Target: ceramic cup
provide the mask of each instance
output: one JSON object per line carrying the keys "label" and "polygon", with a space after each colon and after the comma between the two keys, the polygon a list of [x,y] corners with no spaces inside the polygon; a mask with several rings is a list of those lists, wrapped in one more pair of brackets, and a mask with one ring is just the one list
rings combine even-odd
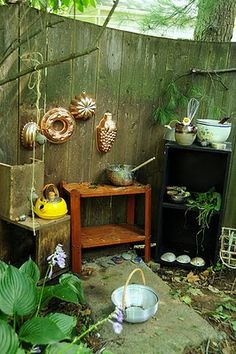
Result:
{"label": "ceramic cup", "polygon": [[177,123],[175,127],[175,138],[176,142],[180,145],[192,145],[196,137],[197,133],[197,129],[195,126],[191,125],[186,125],[179,123]]}

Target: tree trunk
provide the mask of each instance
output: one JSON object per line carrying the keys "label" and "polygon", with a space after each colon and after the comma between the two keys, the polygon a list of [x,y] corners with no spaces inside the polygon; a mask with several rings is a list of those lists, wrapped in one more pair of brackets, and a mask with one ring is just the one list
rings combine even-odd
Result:
{"label": "tree trunk", "polygon": [[233,34],[234,24],[236,13],[236,0],[198,0],[198,12],[197,21],[194,33],[194,39],[199,41],[220,42],[227,42],[231,41]]}

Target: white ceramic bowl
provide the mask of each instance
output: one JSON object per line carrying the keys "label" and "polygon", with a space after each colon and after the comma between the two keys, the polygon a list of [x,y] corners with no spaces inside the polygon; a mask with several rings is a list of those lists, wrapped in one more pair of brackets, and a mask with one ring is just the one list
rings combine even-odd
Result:
{"label": "white ceramic bowl", "polygon": [[228,138],[230,134],[231,130],[231,123],[227,123],[221,124],[217,123],[219,122],[218,120],[208,119],[197,119],[196,123],[197,129],[197,138],[200,143],[221,143],[225,142]]}

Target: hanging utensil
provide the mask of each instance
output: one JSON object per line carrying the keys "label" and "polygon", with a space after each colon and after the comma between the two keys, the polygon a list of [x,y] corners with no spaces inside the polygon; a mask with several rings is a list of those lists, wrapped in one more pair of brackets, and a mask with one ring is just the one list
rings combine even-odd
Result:
{"label": "hanging utensil", "polygon": [[191,98],[188,103],[187,110],[187,116],[190,120],[190,124],[191,123],[194,117],[198,110],[199,106],[199,104],[200,104],[198,100],[194,98]]}
{"label": "hanging utensil", "polygon": [[148,160],[144,162],[136,167],[132,169],[131,168],[131,172],[134,172],[147,164],[156,159],[154,158],[156,157],[153,157]]}
{"label": "hanging utensil", "polygon": [[223,124],[231,118],[230,116],[228,116],[221,118],[219,122],[218,120],[218,124]]}

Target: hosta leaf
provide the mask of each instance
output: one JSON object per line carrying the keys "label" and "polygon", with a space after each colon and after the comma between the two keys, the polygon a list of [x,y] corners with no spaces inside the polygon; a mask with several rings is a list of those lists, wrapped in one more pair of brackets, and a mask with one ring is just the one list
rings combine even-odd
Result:
{"label": "hosta leaf", "polygon": [[21,348],[18,348],[16,354],[25,354],[28,352],[25,352],[25,350]]}
{"label": "hosta leaf", "polygon": [[5,270],[9,267],[8,266],[5,262],[1,261],[0,262],[0,278],[3,273],[4,275]]}
{"label": "hosta leaf", "polygon": [[79,345],[75,344],[62,342],[63,343],[58,343],[50,345],[46,348],[46,350],[45,354],[56,354],[60,353],[73,354],[92,354],[92,351],[85,345],[81,343]]}
{"label": "hosta leaf", "polygon": [[16,354],[19,343],[17,335],[11,326],[6,323],[5,321],[1,320],[0,321],[0,353],[3,354]]}
{"label": "hosta leaf", "polygon": [[65,286],[61,284],[57,284],[57,285],[46,287],[45,288],[43,293],[42,304],[42,308],[46,306],[52,298],[57,298],[70,303],[78,304],[80,303],[78,295],[74,292],[67,286]]}
{"label": "hosta leaf", "polygon": [[62,333],[64,333],[67,337],[71,337],[71,335],[72,329],[76,326],[77,320],[75,317],[67,315],[60,313],[53,313],[49,315],[45,318],[49,318],[52,321],[58,326]]}
{"label": "hosta leaf", "polygon": [[72,274],[70,274],[66,273],[61,276],[59,280],[59,283],[69,288],[76,294],[77,294],[79,302],[85,302],[85,299],[81,281],[78,277]]}
{"label": "hosta leaf", "polygon": [[21,272],[16,268],[10,265],[4,273],[0,280],[0,309],[5,313],[9,315],[19,315],[21,316],[28,315],[34,311],[36,306],[36,289],[33,283],[29,277],[25,274]]}
{"label": "hosta leaf", "polygon": [[36,285],[40,278],[40,272],[38,267],[34,261],[31,258],[27,261],[19,268],[20,270],[21,271],[29,275],[30,279],[31,277]]}
{"label": "hosta leaf", "polygon": [[37,344],[42,345],[55,343],[65,339],[68,339],[68,335],[63,333],[60,329],[55,322],[48,318],[44,317],[36,317],[27,321],[26,321],[20,329],[19,334],[19,338],[23,341],[28,342],[32,344]]}
{"label": "hosta leaf", "polygon": [[0,312],[0,319],[3,320],[7,321],[8,319],[8,315],[4,313],[1,311]]}

